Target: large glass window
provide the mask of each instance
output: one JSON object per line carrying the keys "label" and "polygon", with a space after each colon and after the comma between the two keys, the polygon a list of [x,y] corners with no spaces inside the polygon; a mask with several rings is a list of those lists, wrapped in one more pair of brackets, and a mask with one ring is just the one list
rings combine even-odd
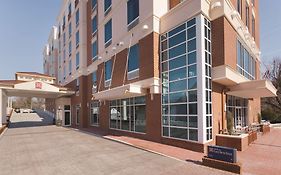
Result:
{"label": "large glass window", "polygon": [[169,31],[161,36],[161,54],[162,90],[162,135],[166,137],[196,141],[198,140],[198,125],[197,120],[198,116],[197,103],[197,73],[196,42],[196,20],[193,19]]}
{"label": "large glass window", "polygon": [[69,23],[69,39],[71,37],[72,33],[72,25],[73,24]]}
{"label": "large glass window", "polygon": [[242,15],[242,0],[237,0],[237,10],[239,13],[241,17]]}
{"label": "large glass window", "polygon": [[112,3],[112,0],[104,0],[104,10],[105,14],[109,13],[107,12],[110,11]]}
{"label": "large glass window", "polygon": [[96,126],[99,125],[99,102],[97,101],[93,101],[92,103],[91,101],[91,106],[90,110],[91,108],[90,115],[90,123],[92,126]]}
{"label": "large glass window", "polygon": [[92,34],[94,34],[97,30],[97,16],[95,16],[92,20]]}
{"label": "large glass window", "polygon": [[129,55],[128,66],[128,72],[135,71],[133,70],[139,69],[139,45],[137,44],[133,46],[130,49]]}
{"label": "large glass window", "polygon": [[70,40],[69,45],[69,56],[71,56],[72,52],[72,42]]}
{"label": "large glass window", "polygon": [[80,38],[79,31],[77,31],[76,34],[76,48],[79,44]]}
{"label": "large glass window", "polygon": [[96,71],[92,73],[92,93],[96,93],[97,91],[97,76]]}
{"label": "large glass window", "polygon": [[255,79],[256,67],[256,62],[255,60],[248,51],[242,44],[238,39],[237,41],[237,71],[242,75],[248,79],[253,80]]}
{"label": "large glass window", "polygon": [[250,12],[248,3],[246,1],[246,25],[248,28],[249,30],[249,28],[250,18],[249,20],[250,16]]}
{"label": "large glass window", "polygon": [[69,75],[71,75],[72,71],[72,60],[70,60],[69,63]]}
{"label": "large glass window", "polygon": [[124,99],[118,100],[114,100],[110,102],[110,128],[114,129],[118,129],[127,131],[145,133],[146,131],[146,101],[145,97],[135,97],[133,98]]}
{"label": "large glass window", "polygon": [[110,19],[105,25],[104,30],[105,44],[107,46],[111,43],[112,37],[112,19]]}
{"label": "large glass window", "polygon": [[80,54],[79,53],[80,52],[76,53],[76,69],[79,69],[80,63]]}
{"label": "large glass window", "polygon": [[139,15],[139,0],[128,0],[127,3],[127,24],[129,25],[133,23],[134,21],[138,19]]}
{"label": "large glass window", "polygon": [[92,0],[92,9],[94,9],[97,5],[97,0]]}
{"label": "large glass window", "polygon": [[94,41],[92,44],[92,59],[94,62],[97,58],[98,47],[97,46],[97,41]]}
{"label": "large glass window", "polygon": [[109,61],[105,62],[105,81],[110,80],[111,80],[112,70],[112,60],[107,60]]}
{"label": "large glass window", "polygon": [[76,12],[76,16],[75,14],[76,18],[75,16],[76,23],[76,26],[78,26],[79,22],[80,15],[79,10],[79,8]]}

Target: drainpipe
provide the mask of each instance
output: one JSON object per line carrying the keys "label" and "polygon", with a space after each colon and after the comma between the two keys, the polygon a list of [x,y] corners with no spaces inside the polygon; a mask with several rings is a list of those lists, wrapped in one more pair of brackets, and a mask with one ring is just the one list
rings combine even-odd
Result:
{"label": "drainpipe", "polygon": [[225,122],[224,119],[225,121],[224,117],[225,107],[226,101],[224,101],[224,97],[225,93],[229,90],[227,88],[223,88],[221,92],[221,99],[222,103],[221,108],[221,112],[222,116],[221,114],[222,118],[221,117],[222,121],[222,131],[223,131],[225,126],[224,125]]}

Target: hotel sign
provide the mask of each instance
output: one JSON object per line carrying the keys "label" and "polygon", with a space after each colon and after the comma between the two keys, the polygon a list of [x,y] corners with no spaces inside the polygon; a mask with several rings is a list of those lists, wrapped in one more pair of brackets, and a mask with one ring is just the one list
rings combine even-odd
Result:
{"label": "hotel sign", "polygon": [[210,158],[214,159],[228,162],[232,163],[236,163],[237,161],[237,149],[230,148],[226,147],[218,146],[208,146],[208,153],[207,157]]}
{"label": "hotel sign", "polygon": [[42,89],[42,83],[40,82],[35,82],[35,88],[38,89]]}

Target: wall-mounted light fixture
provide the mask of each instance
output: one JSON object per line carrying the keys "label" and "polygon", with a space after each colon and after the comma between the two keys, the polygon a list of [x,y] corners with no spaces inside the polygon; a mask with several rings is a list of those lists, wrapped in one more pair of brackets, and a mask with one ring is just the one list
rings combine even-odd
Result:
{"label": "wall-mounted light fixture", "polygon": [[231,16],[232,20],[237,17],[239,16],[239,12],[235,10],[233,12],[232,10]]}

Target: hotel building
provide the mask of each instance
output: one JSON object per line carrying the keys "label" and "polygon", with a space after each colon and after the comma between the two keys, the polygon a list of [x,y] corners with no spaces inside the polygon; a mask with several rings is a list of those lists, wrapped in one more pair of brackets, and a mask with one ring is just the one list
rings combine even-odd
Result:
{"label": "hotel building", "polygon": [[[222,132],[226,129],[226,116],[228,111],[233,114],[234,127],[239,128],[248,126],[258,121],[257,117],[260,112],[260,97],[275,96],[276,90],[270,82],[260,79],[259,0],[64,0],[57,19],[58,38],[55,45],[58,52],[57,60],[50,62],[44,66],[44,72],[53,75],[48,67],[54,67],[59,85],[73,89],[76,93],[68,98],[47,101],[48,110],[60,116],[63,125],[95,132],[130,136],[202,152],[207,144],[215,144],[215,135]],[[46,50],[50,52],[50,41]],[[65,115],[71,119],[65,120]],[[60,100],[59,106],[56,100]]]}

